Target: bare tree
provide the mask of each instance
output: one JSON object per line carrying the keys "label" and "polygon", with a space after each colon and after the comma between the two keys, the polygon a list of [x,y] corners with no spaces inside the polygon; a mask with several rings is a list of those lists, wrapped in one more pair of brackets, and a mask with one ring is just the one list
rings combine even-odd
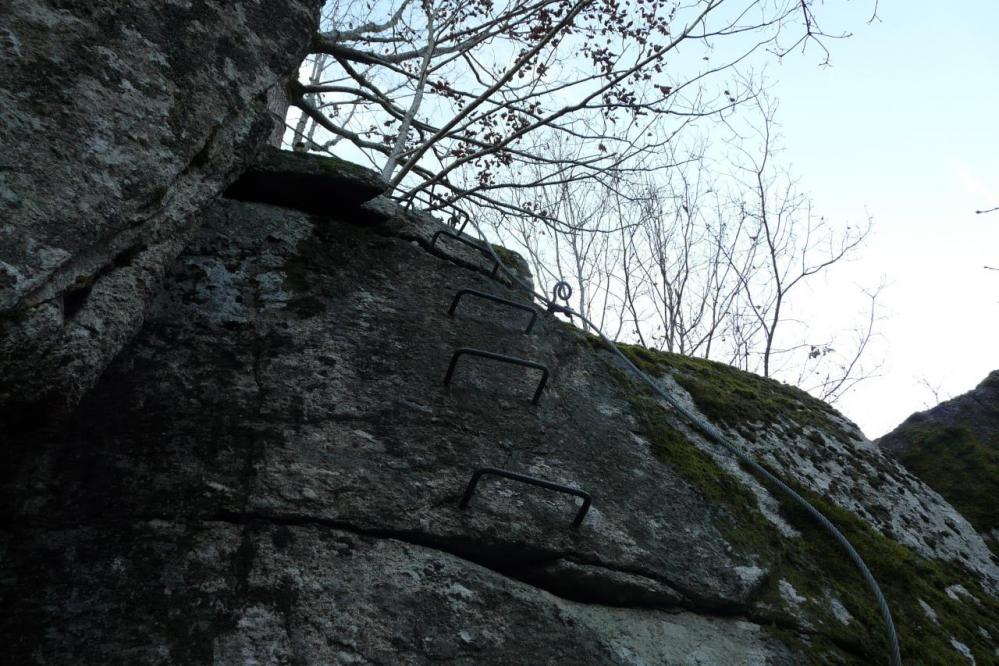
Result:
{"label": "bare tree", "polygon": [[[701,119],[724,113],[758,93],[751,79],[726,80],[731,68],[755,53],[785,54],[791,47],[822,36],[808,0],[708,0],[686,4],[663,0],[462,0],[403,0],[390,4],[337,0],[325,7],[323,28],[313,42],[312,74],[306,83],[292,85],[293,103],[330,140],[350,141],[390,181],[390,193],[401,201],[433,210],[457,205],[521,216],[559,229],[563,221],[557,216],[541,219],[515,202],[512,191],[604,178],[609,174],[669,167],[655,161],[686,127]],[[572,140],[580,149],[569,161],[538,151],[554,137]],[[311,141],[312,133],[298,121],[293,130]]]}
{"label": "bare tree", "polygon": [[638,217],[642,251],[633,254],[634,264],[645,288],[643,294],[656,320],[656,326],[648,337],[652,343],[668,351],[689,355],[710,356],[714,344],[723,331],[739,292],[733,269],[737,255],[745,255],[746,238],[741,220],[732,218],[717,184],[705,167],[703,155],[668,172],[656,181],[646,183]]}
{"label": "bare tree", "polygon": [[[485,218],[498,237],[508,239],[526,254],[541,288],[547,290],[553,283],[563,279],[571,279],[576,286],[573,307],[586,318],[592,320],[601,328],[613,319],[618,330],[621,325],[618,310],[620,306],[610,282],[615,280],[616,248],[612,236],[620,230],[620,222],[610,214],[606,189],[582,179],[573,178],[575,167],[567,166],[563,181],[551,185],[515,192],[512,200],[515,205],[531,212],[531,216],[512,216],[486,211]],[[564,157],[567,163],[572,161],[571,152],[578,149],[567,142],[551,141],[545,153],[553,157]],[[535,225],[535,218],[562,220],[561,229],[557,232],[543,225]],[[533,176],[539,176],[541,171],[536,165]]]}
{"label": "bare tree", "polygon": [[[781,56],[822,36],[809,0],[707,0],[685,4],[664,0],[403,0],[388,5],[355,0],[335,0],[327,5],[303,82],[291,85],[292,103],[300,112],[290,129],[309,150],[326,150],[349,142],[389,183],[388,195],[407,205],[473,216],[490,223],[498,237],[517,244],[528,258],[542,288],[569,276],[576,285],[574,308],[613,334],[679,353],[716,358],[767,374],[784,373],[784,361],[810,346],[804,341],[778,348],[778,341],[788,335],[787,302],[800,285],[854,251],[864,233],[833,237],[824,221],[811,215],[808,203],[776,169],[768,136],[774,115],[760,102],[763,83],[740,68],[754,54]],[[741,156],[739,181],[705,156],[706,137],[713,129],[734,127],[743,106],[763,115],[761,146],[742,139],[726,147]],[[821,379],[830,396],[850,385],[849,379],[827,371]],[[832,351],[805,358],[810,361],[831,359]]]}
{"label": "bare tree", "polygon": [[816,332],[793,316],[795,297],[804,286],[856,252],[868,229],[848,226],[840,230],[812,212],[811,202],[799,191],[796,182],[778,165],[773,106],[761,98],[756,121],[724,145],[723,154],[734,161],[722,169],[702,144],[669,157],[675,167],[658,173],[618,174],[604,180],[544,186],[532,192],[530,201],[518,202],[540,216],[559,215],[570,228],[558,234],[520,218],[513,222],[497,216],[492,222],[497,234],[529,257],[542,284],[569,277],[580,286],[574,306],[589,319],[606,323],[611,334],[652,347],[691,356],[710,358],[793,383],[832,402],[878,370],[867,358],[877,334],[879,288],[863,290],[864,308],[844,318],[857,324],[835,334]]}
{"label": "bare tree", "polygon": [[[881,366],[880,359],[871,362],[869,355],[870,347],[877,335],[877,326],[881,318],[879,314],[879,298],[884,288],[884,282],[873,289],[863,289],[862,293],[866,298],[865,307],[858,318],[850,339],[835,343],[831,340],[806,343],[807,355],[796,362],[798,376],[790,382],[832,404],[861,382],[876,376]],[[804,349],[800,346],[796,351]]]}
{"label": "bare tree", "polygon": [[[860,228],[848,226],[841,232],[834,230],[825,219],[814,214],[811,201],[798,190],[796,181],[775,164],[774,119],[777,106],[761,98],[756,101],[760,119],[753,129],[759,141],[732,145],[740,160],[739,168],[745,188],[745,198],[739,202],[740,214],[751,227],[750,236],[755,242],[750,271],[743,261],[731,261],[742,287],[741,295],[751,319],[747,324],[763,338],[757,367],[765,377],[771,376],[776,355],[786,355],[797,348],[778,349],[775,344],[786,320],[786,305],[793,293],[803,284],[854,253],[869,233],[870,224]],[[824,356],[821,345],[811,345],[810,357]]]}
{"label": "bare tree", "polygon": [[940,382],[932,382],[925,376],[915,378],[918,384],[931,394],[931,400],[923,399],[923,404],[924,408],[929,409],[953,397],[949,393],[944,391]]}

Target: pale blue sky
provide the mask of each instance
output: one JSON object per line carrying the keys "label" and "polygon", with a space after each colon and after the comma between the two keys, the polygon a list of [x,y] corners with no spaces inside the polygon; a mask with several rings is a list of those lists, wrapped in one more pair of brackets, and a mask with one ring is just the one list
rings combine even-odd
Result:
{"label": "pale blue sky", "polygon": [[883,377],[871,380],[837,405],[872,437],[881,435],[911,413],[933,402],[932,393],[918,382],[922,377],[951,396],[970,389],[999,365],[999,272],[983,270],[983,264],[999,266],[999,212],[975,216],[974,209],[999,207],[999,2],[989,0],[949,2],[901,1],[879,3],[880,20],[866,25],[873,3],[855,0],[849,3],[828,2],[817,8],[824,30],[844,29],[854,33],[850,39],[830,42],[831,67],[816,68],[817,49],[770,68],[786,149],[784,155],[824,213],[835,219],[863,220],[869,211],[876,226],[860,260],[843,267],[828,280],[828,289],[816,288],[814,304],[835,306],[854,283],[875,285],[882,274],[890,284],[884,298],[886,319],[882,324]]}

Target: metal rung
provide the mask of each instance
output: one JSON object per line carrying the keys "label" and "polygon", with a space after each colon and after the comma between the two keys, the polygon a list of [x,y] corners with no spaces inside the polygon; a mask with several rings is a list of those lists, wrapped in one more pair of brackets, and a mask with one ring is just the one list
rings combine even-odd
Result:
{"label": "metal rung", "polygon": [[473,289],[462,289],[457,292],[448,311],[449,315],[453,316],[455,312],[460,300],[463,295],[471,295],[497,303],[502,304],[531,313],[531,319],[524,332],[525,334],[530,333],[535,323],[538,312],[534,307],[487,293]]}
{"label": "metal rung", "polygon": [[532,404],[537,404],[549,377],[549,369],[544,365],[534,362],[510,356],[472,348],[458,348],[453,354],[444,379],[444,384],[449,384],[455,370],[458,359],[463,355],[475,356],[535,369],[541,370],[543,374],[541,379],[532,399]]}
{"label": "metal rung", "polygon": [[496,275],[499,267],[499,262],[496,262],[489,250],[469,239],[463,236],[447,230],[441,230],[434,233],[431,240],[431,247],[434,247],[438,238],[442,235],[447,236],[455,240],[473,248],[485,255],[489,259],[494,261],[494,265],[491,272],[492,277]]}
{"label": "metal rung", "polygon": [[561,484],[497,468],[482,468],[475,471],[459,504],[460,508],[466,508],[476,488],[479,479],[486,474],[502,477],[555,491],[572,495],[583,499],[583,504],[579,509],[573,522],[573,527],[579,527],[591,504],[592,499],[590,494],[584,491]]}

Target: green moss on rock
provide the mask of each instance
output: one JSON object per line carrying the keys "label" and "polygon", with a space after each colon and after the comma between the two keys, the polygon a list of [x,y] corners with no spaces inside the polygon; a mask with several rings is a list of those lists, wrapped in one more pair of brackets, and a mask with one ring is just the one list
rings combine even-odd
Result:
{"label": "green moss on rock", "polygon": [[509,267],[519,265],[522,261],[518,255],[506,247],[496,244],[490,244],[493,250],[502,262]]}
{"label": "green moss on rock", "polygon": [[[859,663],[888,663],[889,655],[884,626],[876,600],[850,559],[828,533],[822,529],[806,511],[773,487],[769,492],[780,501],[780,511],[785,520],[802,534],[800,538],[785,536],[761,513],[756,496],[740,481],[727,472],[671,423],[674,417],[655,400],[648,389],[622,373],[615,373],[656,457],[701,491],[709,505],[720,508],[722,533],[735,549],[769,570],[767,580],[754,604],[752,620],[766,624],[780,640],[800,648],[812,664]],[[999,603],[981,588],[976,578],[955,564],[927,559],[878,532],[860,517],[793,483],[789,484],[838,527],[859,552],[878,581],[892,608],[905,664],[945,664],[962,662],[951,641],[956,640],[968,646],[978,663],[995,663],[992,641],[979,630],[984,629],[994,637],[999,626]],[[621,346],[639,367],[650,373],[670,372],[693,397],[704,414],[733,426],[751,421],[771,428],[775,422],[799,419],[824,432],[837,427],[828,420],[829,408],[798,390],[720,364]],[[788,608],[780,593],[780,581],[787,581],[806,599],[796,613]],[[845,625],[832,609],[835,598],[853,618]],[[806,637],[793,630],[806,617],[815,630]],[[946,590],[960,584],[971,596],[954,598]],[[930,605],[938,619],[929,617],[920,602]]]}
{"label": "green moss on rock", "polygon": [[[647,391],[632,387],[629,393],[629,401],[656,458],[673,469],[687,481],[700,490],[712,506],[722,508],[724,512],[721,522],[723,536],[743,552],[758,554],[773,554],[779,542],[779,534],[759,511],[756,497],[746,486],[724,470],[706,453],[700,449],[670,423],[667,413]],[[628,385],[622,374],[621,381]]]}
{"label": "green moss on rock", "polygon": [[900,429],[899,434],[913,444],[897,456],[904,466],[947,499],[978,531],[985,532],[999,528],[999,450],[991,448],[979,440],[968,427],[960,426],[948,426],[932,423],[913,423]]}
{"label": "green moss on rock", "polygon": [[[856,515],[801,487],[794,488],[834,523],[859,552],[878,582],[890,605],[901,645],[904,662],[910,664],[939,664],[960,663],[960,657],[950,642],[954,639],[968,646],[978,663],[994,663],[993,643],[980,633],[979,627],[992,632],[999,626],[999,602],[984,591],[973,577],[954,564],[925,558],[878,532]],[[850,613],[867,631],[859,634],[854,623],[844,626],[837,621],[827,622],[826,630],[836,643],[853,646],[861,653],[887,661],[881,617],[875,600],[854,566],[837,544],[797,505],[781,498],[782,514],[802,533],[802,537],[789,542],[785,557],[775,575],[786,577],[800,591],[813,600],[826,589],[834,590]],[[945,591],[953,585],[962,585],[972,596],[954,598]],[[937,615],[937,621],[930,619],[919,601],[929,605]]]}
{"label": "green moss on rock", "polygon": [[357,164],[348,161],[335,156],[325,156],[314,154],[309,154],[308,159],[310,159],[315,166],[329,174],[339,176],[343,176],[364,181],[368,181],[375,175],[372,170]]}
{"label": "green moss on rock", "polygon": [[980,384],[979,387],[999,388],[999,370],[991,372]]}
{"label": "green moss on rock", "polygon": [[805,427],[818,429],[843,442],[849,442],[852,436],[833,418],[839,415],[828,405],[798,388],[740,370],[722,363],[664,352],[650,350],[639,346],[621,344],[620,348],[640,369],[654,376],[668,373],[688,392],[699,410],[713,422],[731,427],[750,440],[754,440],[756,427],[771,429],[776,425],[784,424],[792,430],[791,434],[803,434]]}
{"label": "green moss on rock", "polygon": [[364,216],[357,213],[360,205],[385,192],[388,185],[377,172],[338,158],[296,153],[266,147],[260,153],[257,160],[225,192],[225,197],[238,200],[276,205],[326,217],[347,217],[361,223]]}

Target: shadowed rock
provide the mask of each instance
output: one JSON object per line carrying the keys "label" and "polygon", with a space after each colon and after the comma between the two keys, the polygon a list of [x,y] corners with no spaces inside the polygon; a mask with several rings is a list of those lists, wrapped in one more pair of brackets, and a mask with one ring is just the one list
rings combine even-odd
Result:
{"label": "shadowed rock", "polygon": [[316,215],[333,216],[356,208],[361,204],[383,193],[389,186],[376,172],[336,158],[281,150],[267,146],[260,154],[255,162],[226,191],[225,196],[232,199],[289,207]]}
{"label": "shadowed rock", "polygon": [[199,212],[234,178],[267,139],[274,123],[266,105],[267,92],[296,71],[317,21],[320,0],[282,0],[233,4],[219,1],[158,3],[13,0],[4,3],[2,25],[5,38],[0,70],[0,425],[75,403],[141,325],[145,305],[168,266],[200,223]]}

